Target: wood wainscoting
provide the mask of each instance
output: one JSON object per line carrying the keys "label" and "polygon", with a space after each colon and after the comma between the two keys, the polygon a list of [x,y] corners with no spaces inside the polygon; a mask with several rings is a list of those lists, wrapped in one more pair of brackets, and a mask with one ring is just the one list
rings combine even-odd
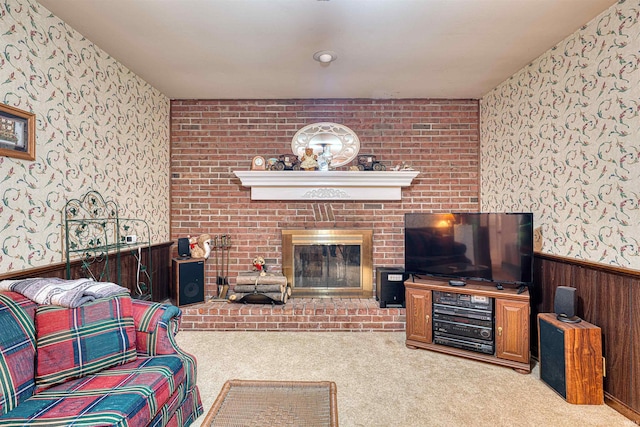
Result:
{"label": "wood wainscoting", "polygon": [[[152,263],[152,299],[155,301],[162,301],[169,298],[170,282],[171,275],[170,273],[171,251],[174,242],[166,242],[164,243],[152,245],[151,249]],[[0,280],[9,279],[17,279],[37,277],[51,277],[66,278],[66,262],[61,262],[44,266],[26,270],[4,273],[0,274]],[[132,295],[135,295],[135,289],[137,269],[137,260],[132,252],[123,251],[120,255],[122,271],[121,275],[123,284],[130,289]],[[84,277],[80,260],[74,260],[71,264],[71,276],[74,278]],[[143,259],[146,259],[148,250],[145,246],[141,252]]]}
{"label": "wood wainscoting", "polygon": [[[553,300],[557,286],[571,286],[577,289],[578,302],[577,315],[589,322],[600,327],[602,331],[603,353],[606,360],[606,376],[604,380],[605,403],[640,425],[640,331],[640,272],[536,252],[534,264],[534,284],[531,295],[531,354],[537,358],[538,350],[537,314],[553,312]],[[162,301],[169,297],[171,252],[173,241],[152,246],[153,268],[153,300]],[[183,326],[189,326],[194,329],[211,329],[215,309],[229,310],[232,306],[224,302],[209,302],[184,308]],[[0,274],[0,280],[30,277],[65,277],[65,262],[43,267]],[[292,314],[306,315],[308,321],[318,322],[319,309],[315,304],[322,303],[321,312],[327,314],[327,304],[337,304],[329,300],[321,299],[310,305],[308,300],[299,300],[303,307],[292,304],[275,308],[279,310],[292,310]],[[403,330],[405,319],[404,309],[397,309],[395,316],[381,319],[395,324],[375,330]],[[389,314],[388,310],[378,309],[376,301],[366,300],[366,311],[361,307],[353,308],[355,314],[367,316],[367,321],[371,323],[371,310],[377,310]],[[263,306],[232,305],[244,316],[255,316],[254,310],[265,310]],[[342,307],[347,301],[339,301],[340,306],[334,307],[339,315],[352,307]],[[124,263],[132,267],[125,277],[135,277],[135,262]],[[291,325],[299,330],[310,330],[307,326]],[[227,321],[231,313],[220,313]],[[77,261],[72,267],[74,271],[81,266]],[[364,330],[359,322],[357,330]],[[327,330],[326,325],[321,325],[323,330]],[[282,313],[272,313],[279,315],[282,320]],[[355,299],[347,303],[356,303]],[[273,312],[274,307],[267,307]]]}
{"label": "wood wainscoting", "polygon": [[[531,298],[532,312],[532,320],[540,313],[553,312],[553,305],[555,290],[558,286],[570,286],[575,288],[578,298],[577,315],[588,322],[600,327],[602,331],[603,354],[606,361],[606,376],[604,380],[605,402],[618,411],[635,422],[640,424],[640,343],[640,272],[601,264],[586,262],[580,260],[537,253],[535,257],[534,270],[535,284]],[[532,355],[537,355],[537,322],[532,321]]]}

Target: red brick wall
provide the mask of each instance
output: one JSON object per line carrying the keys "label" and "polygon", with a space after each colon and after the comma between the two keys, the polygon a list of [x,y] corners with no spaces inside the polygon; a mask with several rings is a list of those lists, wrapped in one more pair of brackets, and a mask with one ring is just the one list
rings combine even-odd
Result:
{"label": "red brick wall", "polygon": [[[171,102],[171,216],[172,238],[208,233],[213,235],[230,234],[232,239],[229,274],[232,283],[237,272],[250,270],[252,258],[259,254],[267,259],[270,269],[280,271],[281,228],[374,228],[374,266],[403,266],[403,215],[407,212],[430,211],[477,211],[479,207],[479,106],[477,100],[379,100],[363,99],[317,100],[175,100]],[[402,201],[326,201],[314,202],[250,201],[250,189],[241,186],[233,170],[249,170],[251,158],[256,155],[272,156],[291,152],[291,139],[300,127],[322,121],[341,123],[355,131],[361,141],[361,153],[373,154],[389,168],[405,160],[420,173],[411,186],[402,190]],[[216,263],[212,257],[206,267],[206,295],[213,295],[215,287]]]}

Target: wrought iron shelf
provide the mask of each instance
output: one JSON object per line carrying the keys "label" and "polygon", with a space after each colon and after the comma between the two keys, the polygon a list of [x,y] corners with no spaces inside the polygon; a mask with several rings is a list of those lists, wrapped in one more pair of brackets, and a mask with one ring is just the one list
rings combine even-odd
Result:
{"label": "wrought iron shelf", "polygon": [[[72,199],[67,202],[64,209],[65,233],[66,277],[72,279],[71,262],[80,259],[82,275],[98,281],[107,281],[114,282],[130,289],[133,297],[148,300],[152,300],[152,276],[151,237],[148,223],[140,218],[120,218],[117,204],[112,201],[105,201],[100,193],[92,190],[79,199]],[[138,263],[138,273],[134,283],[123,283],[122,272],[121,253],[131,250]],[[147,250],[147,258],[144,264],[140,252],[143,248]],[[136,236],[136,242],[126,242],[126,236]]]}

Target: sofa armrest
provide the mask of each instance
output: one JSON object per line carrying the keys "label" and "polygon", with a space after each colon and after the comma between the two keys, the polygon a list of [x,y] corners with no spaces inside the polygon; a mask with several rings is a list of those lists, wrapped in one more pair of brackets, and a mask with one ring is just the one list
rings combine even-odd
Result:
{"label": "sofa armrest", "polygon": [[180,349],[174,337],[179,331],[182,312],[177,306],[133,299],[133,314],[136,330],[136,344],[138,356],[149,357],[159,355],[177,355],[181,357],[185,366],[189,388],[196,385],[196,358]]}
{"label": "sofa armrest", "polygon": [[133,314],[136,330],[136,343],[138,355],[145,356],[153,356],[163,354],[175,354],[178,350],[175,345],[173,338],[177,332],[181,321],[181,312],[179,308],[172,305],[149,302],[133,299]]}

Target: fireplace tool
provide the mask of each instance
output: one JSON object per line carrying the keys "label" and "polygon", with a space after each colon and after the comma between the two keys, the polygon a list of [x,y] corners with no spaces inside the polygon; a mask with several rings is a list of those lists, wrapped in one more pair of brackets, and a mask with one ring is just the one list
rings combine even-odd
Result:
{"label": "fireplace tool", "polygon": [[217,293],[218,298],[221,298],[221,277],[220,252],[219,254],[220,249],[219,236],[215,235],[213,239],[213,247],[215,254],[216,281],[216,285]]}
{"label": "fireplace tool", "polygon": [[[221,241],[223,264],[222,270],[223,272],[223,276],[221,280],[224,296],[225,298],[229,287],[228,273],[229,275],[229,250],[231,246],[231,235],[221,235]],[[225,264],[224,257],[226,252],[226,262]]]}
{"label": "fireplace tool", "polygon": [[[230,236],[226,235],[217,236],[217,234],[214,239],[214,246],[216,250],[216,270],[217,276],[216,281],[219,299],[226,299],[229,286],[228,277],[228,265],[229,259],[228,250],[230,246]],[[227,257],[226,273],[225,270],[225,252],[227,252],[226,257]]]}
{"label": "fireplace tool", "polygon": [[[213,248],[215,252],[215,258],[216,278],[216,285],[220,285],[220,274],[219,253],[219,236],[215,234],[213,241]],[[218,294],[219,292],[220,288],[218,286]]]}

